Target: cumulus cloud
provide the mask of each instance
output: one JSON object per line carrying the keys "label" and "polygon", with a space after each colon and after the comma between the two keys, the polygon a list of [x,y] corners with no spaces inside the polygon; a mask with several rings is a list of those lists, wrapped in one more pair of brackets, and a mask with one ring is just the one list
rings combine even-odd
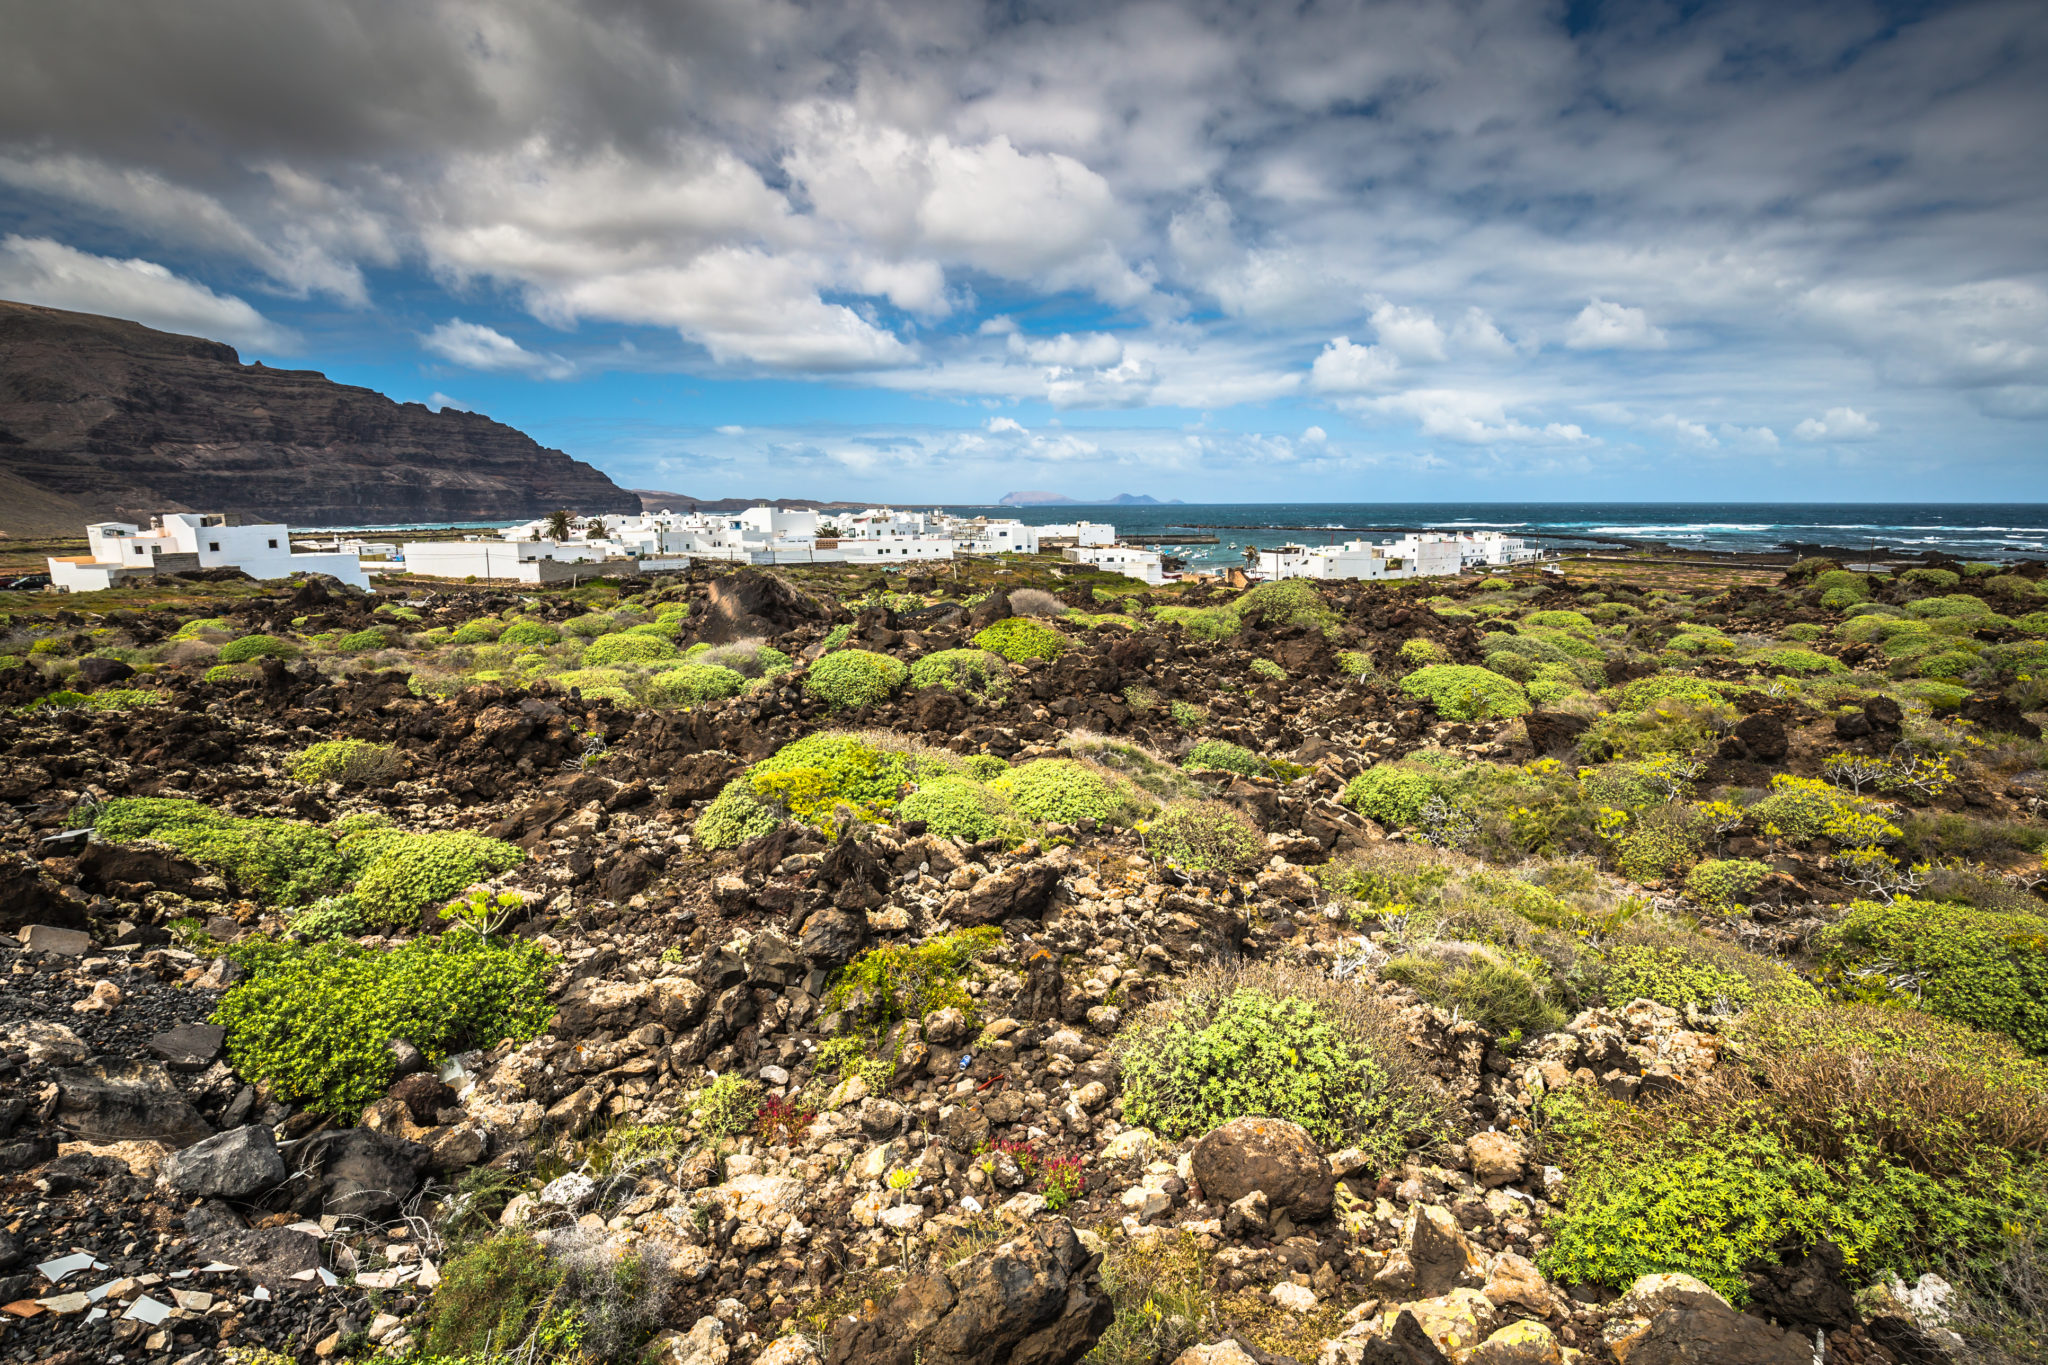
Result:
{"label": "cumulus cloud", "polygon": [[1373,311],[1370,320],[1380,344],[1401,361],[1410,364],[1436,362],[1446,359],[1445,334],[1433,316],[1425,310],[1382,302]]}
{"label": "cumulus cloud", "polygon": [[1651,324],[1645,309],[1629,307],[1595,297],[1584,307],[1567,328],[1565,342],[1567,347],[1576,350],[1635,350],[1662,349],[1668,345],[1668,338],[1664,332]]}
{"label": "cumulus cloud", "polygon": [[49,239],[10,235],[0,239],[0,296],[42,306],[130,319],[167,332],[196,335],[256,350],[289,350],[297,341],[290,331],[276,325],[239,297],[219,294],[156,263],[141,259],[116,259],[80,251]]}
{"label": "cumulus cloud", "polygon": [[1880,424],[1856,409],[1844,406],[1829,409],[1822,417],[1804,419],[1794,429],[1795,436],[1806,441],[1850,442],[1868,440],[1875,437],[1880,429]]}
{"label": "cumulus cloud", "polygon": [[469,369],[525,373],[537,378],[566,379],[576,371],[574,365],[557,355],[536,353],[523,348],[517,341],[487,326],[465,322],[458,318],[438,326],[421,338],[421,345],[431,353]]}
{"label": "cumulus cloud", "polygon": [[1028,338],[1012,332],[1006,345],[1010,355],[1034,364],[1061,367],[1089,367],[1104,368],[1118,365],[1124,358],[1124,347],[1116,337],[1103,333],[1085,333],[1078,335],[1063,332],[1052,338]]}
{"label": "cumulus cloud", "polygon": [[1335,394],[1361,393],[1386,385],[1401,369],[1398,360],[1388,351],[1379,346],[1354,344],[1346,336],[1338,336],[1328,342],[1311,367],[1311,386],[1319,392]]}
{"label": "cumulus cloud", "polygon": [[471,411],[471,404],[436,390],[426,401],[426,406],[438,412],[442,410]]}
{"label": "cumulus cloud", "polygon": [[1445,389],[1423,389],[1362,401],[1361,410],[1412,417],[1423,435],[1467,445],[1574,445],[1590,443],[1596,440],[1576,424],[1552,422],[1537,426],[1510,416],[1502,399],[1482,392]]}
{"label": "cumulus cloud", "polygon": [[1313,425],[1304,430],[1300,438],[1302,443],[1306,445],[1319,445],[1327,442],[1328,438],[1327,432],[1321,426]]}

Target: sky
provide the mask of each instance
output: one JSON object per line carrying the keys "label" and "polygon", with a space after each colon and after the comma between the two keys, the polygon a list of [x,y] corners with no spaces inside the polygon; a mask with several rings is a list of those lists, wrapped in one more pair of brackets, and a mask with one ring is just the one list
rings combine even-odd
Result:
{"label": "sky", "polygon": [[1358,4],[704,0],[64,0],[0,0],[0,297],[117,316],[230,342],[251,358],[507,421],[637,487],[719,495],[978,503],[1018,489],[1215,502],[1437,499],[2048,500],[2048,33],[2039,4],[1402,0]]}

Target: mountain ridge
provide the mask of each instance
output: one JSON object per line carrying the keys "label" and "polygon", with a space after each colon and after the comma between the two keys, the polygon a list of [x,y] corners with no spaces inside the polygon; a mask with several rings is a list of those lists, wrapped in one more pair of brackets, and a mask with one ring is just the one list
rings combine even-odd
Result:
{"label": "mountain ridge", "polygon": [[0,530],[12,534],[80,533],[83,519],[142,522],[164,510],[222,512],[305,527],[536,517],[565,506],[580,514],[640,511],[639,499],[592,466],[480,414],[401,403],[371,389],[333,382],[320,372],[242,363],[233,346],[157,330],[130,321],[0,300],[0,488],[32,488],[41,498],[0,498]]}

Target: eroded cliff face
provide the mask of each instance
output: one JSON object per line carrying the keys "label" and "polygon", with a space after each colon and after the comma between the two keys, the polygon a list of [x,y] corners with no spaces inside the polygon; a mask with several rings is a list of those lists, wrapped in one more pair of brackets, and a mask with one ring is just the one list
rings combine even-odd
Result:
{"label": "eroded cliff face", "polygon": [[[334,383],[316,372],[243,365],[232,346],[156,331],[128,321],[0,301],[0,473],[62,499],[93,517],[135,520],[163,510],[224,511],[309,526],[529,517],[566,507],[583,514],[640,511],[640,500],[594,468],[485,416],[394,401],[370,389]],[[0,529],[10,529],[8,500],[0,498]]]}

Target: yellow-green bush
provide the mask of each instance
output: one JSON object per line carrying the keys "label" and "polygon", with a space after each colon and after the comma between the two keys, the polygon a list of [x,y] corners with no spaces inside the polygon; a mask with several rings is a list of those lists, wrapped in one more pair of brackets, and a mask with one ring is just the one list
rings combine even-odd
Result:
{"label": "yellow-green bush", "polygon": [[977,633],[972,640],[974,646],[1011,662],[1056,658],[1068,649],[1066,637],[1053,626],[1031,617],[1011,617],[996,622]]}
{"label": "yellow-green bush", "polygon": [[359,739],[346,739],[320,742],[307,747],[290,765],[290,775],[296,781],[309,785],[330,782],[358,785],[381,784],[394,779],[403,770],[403,762],[394,747]]}
{"label": "yellow-green bush", "polygon": [[1399,684],[1403,693],[1433,702],[1439,715],[1447,719],[1467,721],[1511,718],[1531,710],[1527,696],[1516,682],[1488,669],[1468,665],[1431,664],[1406,675]]}
{"label": "yellow-green bush", "polygon": [[806,692],[826,702],[836,709],[848,709],[884,700],[906,681],[910,672],[903,663],[889,656],[855,649],[845,649],[826,654],[811,665],[803,680]]}

